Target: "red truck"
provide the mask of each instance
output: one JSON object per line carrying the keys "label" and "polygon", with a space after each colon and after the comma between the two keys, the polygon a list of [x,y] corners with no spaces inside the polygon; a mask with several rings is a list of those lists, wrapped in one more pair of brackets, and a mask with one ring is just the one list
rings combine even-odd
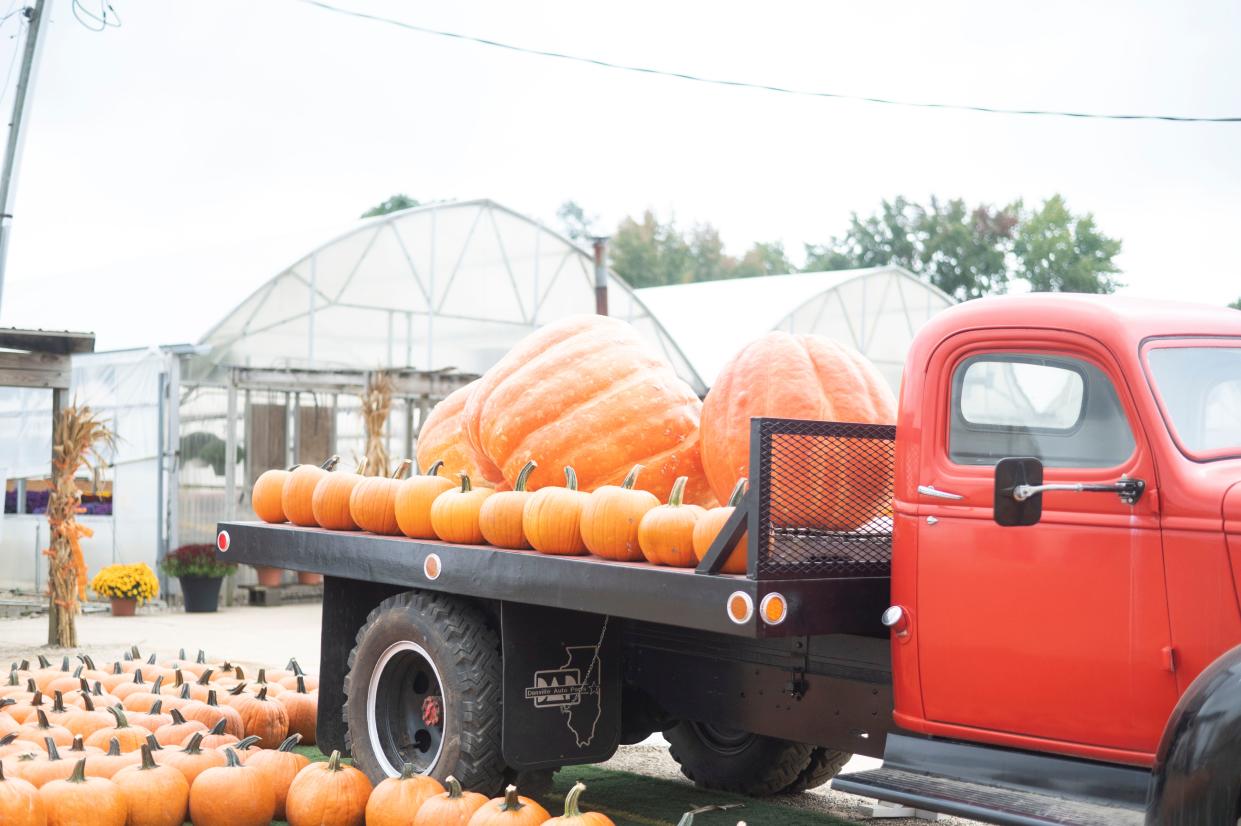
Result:
{"label": "red truck", "polygon": [[[520,773],[606,759],[618,746],[663,731],[686,775],[704,787],[759,794],[796,792],[831,780],[852,753],[883,756],[882,768],[835,778],[834,788],[936,811],[1007,824],[1236,824],[1241,810],[1241,315],[1228,309],[1093,296],[1036,295],[976,300],[946,310],[921,328],[907,357],[896,427],[756,418],[751,424],[751,489],[696,571],[254,523],[221,523],[218,547],[231,560],[325,573],[319,735],[325,747],[351,747],[356,763],[377,779],[408,762],[438,777],[453,774],[488,792]],[[849,490],[866,492],[866,520],[841,518]],[[720,574],[724,559],[744,540],[747,574]],[[876,490],[892,493],[875,516]]]}

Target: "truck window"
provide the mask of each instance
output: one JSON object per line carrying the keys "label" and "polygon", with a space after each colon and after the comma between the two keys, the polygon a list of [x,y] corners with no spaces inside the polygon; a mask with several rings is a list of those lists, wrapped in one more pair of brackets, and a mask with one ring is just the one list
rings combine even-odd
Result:
{"label": "truck window", "polygon": [[1201,460],[1241,455],[1241,346],[1176,346],[1172,347],[1153,347],[1148,351],[1147,360],[1168,417],[1184,451],[1193,458]]}
{"label": "truck window", "polygon": [[1135,440],[1110,379],[1094,365],[1078,359],[1027,354],[997,353],[971,357],[959,364],[953,374],[948,455],[956,464],[993,465],[1004,457],[1024,456],[1037,457],[1048,467],[1111,467],[1122,463],[1134,452]]}

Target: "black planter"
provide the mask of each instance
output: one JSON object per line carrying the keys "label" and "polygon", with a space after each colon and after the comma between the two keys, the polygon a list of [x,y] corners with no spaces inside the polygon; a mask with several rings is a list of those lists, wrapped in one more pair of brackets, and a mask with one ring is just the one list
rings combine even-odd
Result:
{"label": "black planter", "polygon": [[184,600],[186,612],[192,613],[217,612],[222,578],[216,577],[182,576],[178,577]]}

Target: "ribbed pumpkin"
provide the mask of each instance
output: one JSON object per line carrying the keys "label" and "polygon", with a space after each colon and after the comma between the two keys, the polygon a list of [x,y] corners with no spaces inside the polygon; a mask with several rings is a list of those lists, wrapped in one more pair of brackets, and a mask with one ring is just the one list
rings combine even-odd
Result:
{"label": "ribbed pumpkin", "polygon": [[286,815],[289,826],[364,826],[366,804],[373,787],[366,775],[356,768],[342,764],[339,751],[333,751],[326,762],[312,763],[300,770],[290,785],[286,801]]}
{"label": "ribbed pumpkin", "polygon": [[416,773],[412,764],[404,762],[400,776],[386,778],[373,788],[365,808],[365,826],[410,826],[413,814],[417,812],[425,800],[444,792],[444,787],[434,778]]}
{"label": "ribbed pumpkin", "polygon": [[275,813],[276,797],[269,775],[262,770],[242,764],[233,749],[225,749],[225,765],[206,769],[191,784],[189,806],[190,818],[195,826],[268,826]]}
{"label": "ribbed pumpkin", "polygon": [[586,786],[578,781],[566,795],[564,813],[545,822],[545,826],[615,826],[614,821],[605,815],[597,812],[582,812],[579,807],[581,794],[585,791]]}
{"label": "ribbed pumpkin", "polygon": [[423,802],[413,820],[412,826],[467,826],[472,816],[489,801],[485,796],[476,792],[464,791],[456,778],[450,775],[445,779],[446,791],[428,798]]}
{"label": "ribbed pumpkin", "polygon": [[241,717],[237,710],[227,705],[219,705],[217,690],[213,689],[208,692],[206,701],[193,701],[187,704],[180,710],[185,719],[202,723],[207,728],[213,727],[221,718],[226,721],[225,731],[240,738],[245,734]]}
{"label": "ribbed pumpkin", "polygon": [[394,504],[396,521],[401,533],[411,538],[434,539],[436,535],[430,517],[432,504],[439,495],[455,487],[454,483],[451,479],[438,475],[444,463],[437,460],[430,466],[425,474],[416,473],[398,485]]}
{"label": "ribbed pumpkin", "polygon": [[475,812],[468,822],[468,826],[539,826],[550,819],[550,814],[538,803],[531,799],[517,794],[517,787],[510,785],[506,788],[504,796],[490,800]]}
{"label": "ribbed pumpkin", "polygon": [[580,532],[580,518],[582,509],[590,494],[578,490],[578,481],[573,467],[565,466],[564,471],[566,483],[564,487],[544,487],[529,496],[523,510],[523,530],[532,547],[542,553],[557,555],[582,555],[587,551]]}
{"label": "ribbed pumpkin", "polygon": [[118,771],[112,779],[126,801],[128,812],[127,826],[181,826],[187,818],[188,810],[189,786],[183,775],[172,767],[158,765],[154,760],[150,748],[144,744],[141,751],[141,762]]}
{"label": "ribbed pumpkin", "polygon": [[46,826],[46,812],[41,798],[36,787],[20,777],[6,777],[2,762],[0,762],[0,822],[8,826]]}
{"label": "ribbed pumpkin", "polygon": [[116,721],[114,727],[97,730],[86,739],[86,745],[106,748],[113,737],[119,741],[121,751],[126,753],[138,750],[145,742],[146,737],[149,732],[143,728],[131,726],[123,710],[119,707],[110,707],[106,710],[114,716]]}
{"label": "ribbed pumpkin", "polygon": [[66,779],[52,781],[40,788],[39,792],[47,817],[47,826],[125,826],[128,815],[128,807],[120,791],[110,779],[85,776],[86,757],[77,762],[71,775]]}
{"label": "ribbed pumpkin", "polygon": [[157,742],[162,746],[178,745],[184,743],[190,735],[196,732],[206,732],[210,727],[198,720],[187,720],[178,709],[173,709],[170,713],[171,719],[170,723],[159,728],[154,733]]}
{"label": "ribbed pumpkin", "polygon": [[21,739],[29,740],[33,742],[43,743],[46,738],[51,738],[57,745],[68,746],[72,744],[73,734],[65,727],[52,724],[48,721],[46,714],[41,708],[36,711],[36,719],[32,722],[23,724],[18,728],[17,733]]}
{"label": "ribbed pumpkin", "polygon": [[307,691],[304,677],[299,675],[295,678],[298,686],[292,690],[288,690],[277,696],[276,700],[284,706],[288,720],[288,732],[299,736],[302,743],[306,745],[316,744],[317,714],[318,693]]}
{"label": "ribbed pumpkin", "polygon": [[73,772],[75,764],[72,760],[62,758],[56,743],[49,738],[45,738],[44,745],[46,752],[45,756],[25,763],[20,771],[22,777],[33,785],[40,788],[51,781],[67,778]]}
{"label": "ribbed pumpkin", "polygon": [[648,562],[676,567],[692,567],[695,563],[692,537],[695,524],[705,511],[700,506],[683,504],[682,499],[685,481],[682,477],[676,481],[667,503],[653,508],[644,515],[639,526],[638,537],[642,553]]}
{"label": "ribbed pumpkin", "polygon": [[460,487],[442,492],[432,503],[430,514],[432,527],[437,537],[447,542],[470,545],[480,545],[485,541],[479,523],[479,514],[484,501],[495,492],[489,488],[473,488],[470,477],[463,474],[460,478]]}
{"label": "ribbed pumpkin", "polygon": [[[749,431],[752,416],[885,424],[895,420],[895,398],[883,377],[865,355],[825,337],[772,332],[741,349],[720,372],[704,403],[702,415],[702,457],[707,476],[721,502],[739,477],[749,477]],[[847,530],[855,528],[882,512],[890,503],[890,481],[875,471],[874,451],[891,450],[891,441],[868,444],[847,440],[812,440],[788,453],[771,473],[771,516],[777,527]]]}
{"label": "ribbed pumpkin", "polygon": [[555,483],[558,469],[568,464],[576,468],[583,491],[620,483],[635,463],[647,467],[639,486],[662,498],[667,495],[675,478],[684,474],[692,480],[687,501],[708,503],[712,498],[702,469],[698,440],[700,404],[692,389],[650,350],[630,325],[618,319],[595,315],[568,317],[541,328],[520,341],[482,377],[467,401],[463,416],[471,444],[499,467],[511,485],[527,460],[535,459],[539,466],[529,481],[533,491]]}
{"label": "ribbed pumpkin", "polygon": [[148,712],[129,711],[127,715],[131,725],[146,729],[148,733],[153,733],[160,728],[173,722],[171,712],[165,714],[162,707],[163,701],[162,699],[155,702]]}
{"label": "ribbed pumpkin", "polygon": [[305,464],[299,465],[290,472],[282,487],[281,502],[284,513],[288,521],[303,527],[313,527],[318,525],[313,512],[312,499],[317,484],[334,470],[339,461],[339,456],[333,454],[319,466]]}
{"label": "ribbed pumpkin", "polygon": [[643,466],[635,465],[620,486],[606,485],[592,492],[582,508],[580,528],[585,547],[592,553],[603,558],[624,561],[635,561],[643,558],[638,541],[638,526],[646,512],[659,505],[659,500],[651,492],[635,488],[635,483]]}
{"label": "ribbed pumpkin", "polygon": [[407,459],[400,463],[391,477],[366,477],[355,485],[350,495],[350,513],[355,523],[360,529],[384,535],[398,535],[400,531],[395,515],[395,499],[400,480],[413,463]]}
{"label": "ribbed pumpkin", "polygon": [[465,430],[462,416],[470,395],[479,384],[477,380],[453,392],[436,404],[419,430],[416,454],[419,465],[425,467],[442,460],[447,478],[458,478],[461,473],[469,475],[478,486],[489,486],[504,480],[501,471],[483,455],[472,446]]}
{"label": "ribbed pumpkin", "polygon": [[293,750],[300,740],[299,735],[293,734],[284,740],[277,749],[259,750],[244,761],[251,767],[262,770],[269,775],[276,798],[275,820],[285,820],[285,806],[289,787],[296,776],[310,761],[308,757]]}
{"label": "ribbed pumpkin", "polygon": [[[709,509],[699,517],[693,529],[692,540],[694,554],[699,563],[703,560],[714,541],[744,496],[747,480],[743,478],[738,480],[725,506]],[[743,534],[718,572],[730,574],[746,574],[748,554],[747,548],[748,532]]]}
{"label": "ribbed pumpkin", "polygon": [[197,733],[191,736],[191,740],[182,749],[163,749],[156,754],[157,763],[174,767],[184,775],[191,788],[197,777],[208,768],[225,765],[225,757],[220,751],[213,749],[205,749],[201,748],[202,733]]}
{"label": "ribbed pumpkin", "polygon": [[120,743],[114,736],[110,741],[106,752],[100,755],[91,754],[87,763],[86,772],[87,776],[110,778],[125,768],[135,765],[140,761],[140,753],[136,751],[122,754]]}
{"label": "ribbed pumpkin", "polygon": [[284,512],[282,498],[284,484],[291,472],[283,469],[272,469],[264,472],[256,480],[252,489],[251,498],[252,507],[259,519],[268,523],[282,523],[288,521]]}
{"label": "ribbed pumpkin", "polygon": [[497,547],[512,549],[527,549],[531,547],[523,528],[524,505],[531,495],[527,490],[529,476],[538,464],[530,459],[519,473],[511,491],[500,491],[484,500],[479,513],[479,527],[486,542]]}
{"label": "ribbed pumpkin", "polygon": [[353,473],[339,471],[331,472],[321,478],[316,484],[311,499],[311,511],[316,524],[323,528],[333,530],[357,530],[358,527],[351,514],[349,504],[353,489],[364,477],[367,460],[364,456]]}
{"label": "ribbed pumpkin", "polygon": [[262,748],[275,748],[288,736],[288,717],[283,705],[267,697],[267,691],[265,687],[256,695],[251,696],[247,695],[237,701],[234,706],[240,714],[246,734],[259,736]]}

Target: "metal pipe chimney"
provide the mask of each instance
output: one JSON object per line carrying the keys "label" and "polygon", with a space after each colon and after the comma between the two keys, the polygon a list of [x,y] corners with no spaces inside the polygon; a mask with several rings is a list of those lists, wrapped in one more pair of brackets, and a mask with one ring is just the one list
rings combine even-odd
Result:
{"label": "metal pipe chimney", "polygon": [[594,256],[596,313],[604,316],[608,315],[607,259],[607,246],[609,238],[605,235],[591,238]]}

